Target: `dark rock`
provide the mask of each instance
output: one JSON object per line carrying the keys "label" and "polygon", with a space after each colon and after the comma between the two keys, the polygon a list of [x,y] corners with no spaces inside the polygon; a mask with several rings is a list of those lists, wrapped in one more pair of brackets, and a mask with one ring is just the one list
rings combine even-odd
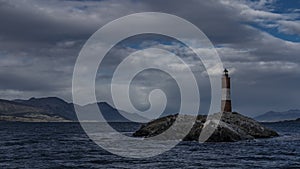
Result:
{"label": "dark rock", "polygon": [[[198,115],[195,123],[189,133],[185,136],[184,141],[198,141],[200,134],[204,127],[210,127],[215,126],[216,130],[212,134],[205,142],[232,142],[236,141],[253,139],[258,138],[269,138],[279,136],[276,132],[263,126],[259,123],[251,118],[247,117],[235,112],[231,113],[227,112],[222,114],[222,118],[218,125],[216,124],[217,122],[213,120],[208,120],[206,121],[207,116],[202,115]],[[132,136],[139,137],[151,137],[156,136],[162,133],[166,130],[170,128],[178,116],[179,115],[170,115],[150,122],[141,126],[139,130],[137,130]],[[211,119],[215,116],[220,116],[220,113],[213,114]],[[177,131],[172,133],[177,134],[181,131],[175,130]],[[189,118],[189,116],[184,116],[184,118]]]}

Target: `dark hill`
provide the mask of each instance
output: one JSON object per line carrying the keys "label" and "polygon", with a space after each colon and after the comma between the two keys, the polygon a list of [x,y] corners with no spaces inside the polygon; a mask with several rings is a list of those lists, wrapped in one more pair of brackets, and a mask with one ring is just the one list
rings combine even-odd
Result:
{"label": "dark hill", "polygon": [[28,100],[22,100],[18,99],[13,101],[15,102],[30,106],[42,109],[43,110],[45,114],[54,115],[56,115],[69,120],[77,120],[76,115],[74,111],[74,108],[72,103],[68,103],[61,99],[56,97],[49,97],[45,98],[31,98]]}
{"label": "dark hill", "polygon": [[0,100],[0,121],[22,121],[35,122],[39,122],[56,121],[54,122],[61,121],[66,121],[68,120],[61,117],[60,117],[53,113],[50,113],[41,108],[12,101],[4,100]]}
{"label": "dark hill", "polygon": [[254,119],[255,119],[262,122],[274,122],[279,121],[294,120],[298,118],[300,118],[300,110],[296,109],[292,109],[287,111],[281,112],[270,111],[258,116],[254,117]]}
{"label": "dark hill", "polygon": [[[118,110],[113,107],[107,103],[105,102],[104,102],[97,103],[98,106],[101,111],[102,114],[105,119],[110,122],[130,122],[130,120],[129,120],[122,115],[123,114],[124,114],[132,119],[133,119],[136,121],[148,121],[148,120],[136,114],[127,113],[127,112],[120,110]],[[92,106],[93,108],[94,104],[89,104],[84,106],[82,106],[78,108],[82,110],[79,112],[81,112],[85,113],[87,118],[83,120],[91,121],[95,120],[95,117],[93,117]]]}
{"label": "dark hill", "polygon": [[[68,103],[61,99],[56,97],[48,97],[46,98],[31,98],[27,100],[23,100],[19,99],[11,101],[5,100],[0,100],[0,121],[44,121],[42,122],[49,121],[77,121],[77,117],[76,113],[74,109],[74,103]],[[127,119],[121,114],[128,116],[137,121],[146,121],[148,120],[136,114],[132,114],[122,111],[116,109],[107,103],[101,102],[102,103],[97,103],[106,121],[111,122],[131,122]],[[80,109],[82,113],[85,113],[88,121],[95,121],[95,117],[92,117],[91,106],[93,105],[91,104],[83,106],[75,105]]]}

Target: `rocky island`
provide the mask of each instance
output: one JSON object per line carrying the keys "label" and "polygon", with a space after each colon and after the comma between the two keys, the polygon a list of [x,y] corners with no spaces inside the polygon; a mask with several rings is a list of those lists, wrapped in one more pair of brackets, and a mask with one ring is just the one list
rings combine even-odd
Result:
{"label": "rocky island", "polygon": [[[222,82],[222,88],[221,111],[219,111],[224,113],[216,113],[210,116],[204,115],[198,115],[197,118],[186,115],[171,115],[157,119],[141,126],[141,128],[134,133],[133,136],[138,137],[151,137],[156,136],[162,133],[170,128],[172,131],[167,133],[175,135],[173,136],[168,135],[167,138],[162,139],[177,138],[183,138],[176,135],[180,135],[185,136],[180,133],[185,133],[186,127],[190,125],[196,118],[196,121],[189,132],[183,139],[183,141],[194,141],[219,142],[230,142],[260,138],[269,138],[279,136],[276,132],[263,126],[256,121],[248,117],[242,115],[236,112],[232,112],[232,109],[230,93],[230,79],[227,68],[223,71]],[[172,125],[176,120],[185,121],[184,125],[174,129]],[[208,138],[199,138],[203,130],[204,133],[213,132],[208,134],[207,133]]]}
{"label": "rocky island", "polygon": [[[206,142],[233,142],[237,141],[254,139],[259,138],[269,138],[279,136],[276,132],[270,129],[265,127],[256,121],[248,117],[242,115],[236,112],[224,112],[218,125],[216,129]],[[172,126],[178,115],[171,115],[157,119],[141,126],[133,135],[135,137],[152,137],[160,134]],[[212,120],[206,120],[207,116],[205,115],[198,115],[195,123],[192,128],[188,134],[182,141],[198,141],[200,133],[204,127],[210,127],[217,124]],[[221,115],[217,113],[211,116],[217,115]],[[181,131],[173,131],[176,133]]]}

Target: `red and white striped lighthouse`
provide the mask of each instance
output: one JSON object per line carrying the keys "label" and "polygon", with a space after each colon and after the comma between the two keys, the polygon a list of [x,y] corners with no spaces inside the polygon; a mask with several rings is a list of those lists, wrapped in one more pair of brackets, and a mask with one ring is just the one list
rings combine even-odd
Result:
{"label": "red and white striped lighthouse", "polygon": [[224,73],[222,77],[222,93],[221,108],[221,112],[232,112],[231,100],[230,93],[230,78],[228,74],[228,70],[226,69],[225,68]]}

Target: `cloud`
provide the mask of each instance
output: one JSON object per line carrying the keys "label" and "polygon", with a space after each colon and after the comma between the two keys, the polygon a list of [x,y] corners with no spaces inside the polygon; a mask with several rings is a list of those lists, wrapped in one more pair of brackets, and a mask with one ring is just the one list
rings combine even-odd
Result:
{"label": "cloud", "polygon": [[288,34],[300,35],[300,22],[298,21],[281,21],[283,20],[279,21],[278,22],[279,25],[278,30],[281,32]]}
{"label": "cloud", "polygon": [[[299,22],[297,18],[297,11],[293,10],[287,13],[275,11],[281,6],[275,6],[277,1],[231,1],[227,0],[213,1],[206,1],[192,0],[187,3],[185,1],[167,0],[163,3],[159,0],[145,1],[126,0],[122,1],[113,0],[95,1],[20,1],[14,0],[0,2],[0,73],[0,93],[3,98],[23,98],[35,96],[59,96],[71,102],[71,83],[74,64],[81,48],[87,39],[99,28],[110,21],[125,15],[137,12],[154,11],[175,14],[193,23],[204,32],[216,47],[225,66],[229,68],[233,83],[233,101],[234,109],[246,114],[252,115],[273,109],[299,108],[299,94],[297,94],[300,74],[299,69],[299,43],[281,39],[268,30],[275,28],[281,33],[291,35],[299,35]],[[167,91],[170,102],[168,110],[175,111],[178,107],[170,105],[178,105],[178,95],[175,91],[176,86],[169,84],[173,81],[162,75],[155,78],[151,73],[143,72],[136,80],[133,91],[134,97],[143,97],[137,105],[144,107],[147,94],[155,85]],[[104,100],[109,98],[109,89],[107,85],[115,67],[127,55],[135,51],[134,46],[115,50],[109,58],[105,60],[104,71],[100,71],[96,78],[101,79],[101,84],[97,90],[98,95]],[[202,92],[201,99],[207,106],[209,102],[209,94],[206,90],[210,86],[205,82],[204,70],[198,60],[177,44],[163,44],[155,43],[151,46],[172,50],[184,56],[185,60],[198,77]],[[174,63],[169,65],[180,72],[182,65]],[[168,60],[162,59],[154,64],[168,64]],[[146,41],[139,46],[149,46]],[[207,50],[202,52],[208,55],[211,51]],[[171,25],[164,29],[173,29]]]}

